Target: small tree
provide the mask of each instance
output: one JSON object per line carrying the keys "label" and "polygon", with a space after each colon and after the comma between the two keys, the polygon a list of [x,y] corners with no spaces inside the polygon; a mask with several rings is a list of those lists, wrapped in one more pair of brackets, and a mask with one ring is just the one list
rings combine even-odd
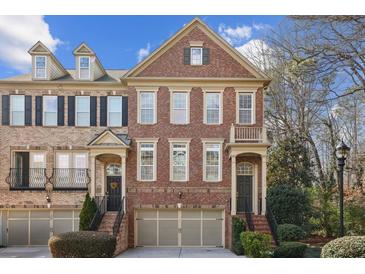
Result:
{"label": "small tree", "polygon": [[95,200],[90,197],[89,193],[87,193],[85,199],[84,204],[83,202],[83,207],[80,213],[79,230],[89,230],[91,222],[97,210],[97,205],[95,201]]}
{"label": "small tree", "polygon": [[233,216],[232,219],[232,249],[235,254],[239,255],[243,255],[243,251],[244,252],[242,244],[241,245],[240,235],[244,230],[245,232],[245,222],[240,218],[236,216]]}

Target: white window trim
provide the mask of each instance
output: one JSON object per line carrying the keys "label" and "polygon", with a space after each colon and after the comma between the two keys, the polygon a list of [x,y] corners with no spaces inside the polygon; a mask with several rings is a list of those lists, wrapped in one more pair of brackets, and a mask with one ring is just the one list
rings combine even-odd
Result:
{"label": "white window trim", "polygon": [[[190,65],[195,66],[202,66],[203,64],[203,49],[202,47],[198,47],[194,46],[195,47],[190,47]],[[200,56],[200,63],[198,64],[192,64],[192,55],[193,57],[192,53],[193,49],[199,49],[201,53]]]}
{"label": "white window trim", "polygon": [[85,165],[87,170],[89,167],[89,153],[86,151],[82,150],[78,151],[64,150],[57,150],[55,154],[54,155],[54,163],[55,168],[59,168],[58,154],[59,155],[63,155],[61,154],[68,155],[69,159],[68,168],[75,168],[74,157],[77,154],[82,154],[86,155],[86,161]]}
{"label": "white window trim", "polygon": [[[201,140],[203,144],[203,181],[206,182],[222,182],[222,177],[223,157],[223,147],[224,139],[218,138],[202,138]],[[219,169],[219,173],[218,180],[207,180],[206,175],[206,145],[208,144],[219,144],[220,146],[220,150]]]}
{"label": "white window trim", "polygon": [[15,154],[18,152],[28,152],[29,154],[29,168],[32,168],[33,166],[33,159],[32,155],[37,154],[43,154],[44,156],[44,163],[43,161],[44,167],[42,168],[46,168],[47,164],[47,152],[43,150],[12,150],[11,153],[11,168],[15,168]]}
{"label": "white window trim", "polygon": [[[224,88],[216,89],[212,89],[206,88],[208,89],[202,89],[203,93],[203,109],[204,107],[203,116],[203,123],[207,125],[219,125],[223,123],[223,104]],[[207,115],[206,98],[206,94],[208,93],[220,93],[220,99],[219,118],[219,122],[217,123],[207,123]]]}
{"label": "white window trim", "polygon": [[[42,125],[45,126],[57,126],[58,122],[57,124],[58,118],[58,97],[56,96],[50,95],[46,95],[42,97]],[[56,97],[56,103],[57,101],[56,105],[57,103],[55,114],[56,112],[56,119],[55,124],[50,125],[46,125],[45,122],[45,109],[44,105],[45,106],[44,102],[46,97]]]}
{"label": "white window trim", "polygon": [[[252,125],[256,124],[256,92],[252,91],[236,91],[236,124],[243,125]],[[241,94],[250,94],[252,99],[252,119],[251,123],[240,123],[239,118],[239,95]]]}
{"label": "white window trim", "polygon": [[[191,89],[182,88],[181,90],[175,89],[170,89],[170,123],[176,125],[185,125],[190,124],[190,95]],[[186,123],[175,123],[173,117],[173,97],[174,93],[185,93],[187,94],[187,98],[186,115]]]}
{"label": "white window trim", "polygon": [[[168,140],[170,144],[170,162],[169,166],[170,166],[169,178],[170,182],[188,182],[189,180],[189,175],[190,151],[190,145],[191,139],[189,138],[169,138]],[[173,145],[176,144],[181,144],[186,145],[186,175],[184,179],[182,180],[177,180],[173,178]]]}
{"label": "white window trim", "polygon": [[[47,77],[47,56],[43,55],[35,55],[34,58],[34,78],[37,79],[47,79],[48,75]],[[46,76],[42,77],[37,76],[37,57],[40,57],[45,58],[45,75]]]}
{"label": "white window trim", "polygon": [[[108,127],[122,127],[123,121],[123,116],[122,118],[123,110],[122,104],[123,98],[122,96],[107,96],[107,123]],[[110,114],[109,99],[114,97],[116,97],[120,98],[121,111],[120,112],[121,117],[121,121],[120,125],[110,125],[110,117],[109,112]]]}
{"label": "white window trim", "polygon": [[[91,60],[90,56],[79,56],[78,60],[79,62],[79,79],[82,80],[90,80],[91,78]],[[88,58],[88,78],[82,78],[81,75],[81,58]]]}
{"label": "white window trim", "polygon": [[[144,182],[153,182],[157,180],[157,148],[158,138],[136,138],[135,140],[137,144],[137,181]],[[153,153],[154,161],[153,172],[153,176],[152,180],[142,180],[141,177],[141,171],[140,167],[141,159],[141,151],[140,147],[141,143],[153,143],[154,147]]]}
{"label": "white window trim", "polygon": [[[75,126],[78,127],[89,127],[90,125],[90,120],[91,116],[90,118],[91,113],[90,106],[90,96],[76,96],[75,103]],[[78,98],[80,98],[81,97],[88,97],[89,99],[89,124],[87,125],[79,125],[78,122],[78,111],[77,104],[78,106],[77,102]]]}
{"label": "white window trim", "polygon": [[[12,126],[24,126],[25,124],[25,95],[20,95],[14,94],[16,95],[10,95],[10,123],[8,123]],[[23,124],[15,125],[13,123],[13,100],[14,96],[22,96],[23,98],[24,103],[24,107],[23,111],[24,115]]]}
{"label": "white window trim", "polygon": [[[153,125],[157,123],[157,102],[158,88],[141,88],[143,89],[136,88],[137,92],[137,123],[143,125]],[[140,94],[143,92],[149,92],[154,93],[154,113],[153,122],[151,123],[142,123],[141,121],[141,117],[140,98]]]}

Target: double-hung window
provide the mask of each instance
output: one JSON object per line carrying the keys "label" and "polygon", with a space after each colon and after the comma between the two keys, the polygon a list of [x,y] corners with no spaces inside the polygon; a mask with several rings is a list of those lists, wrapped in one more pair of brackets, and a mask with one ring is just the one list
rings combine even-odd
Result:
{"label": "double-hung window", "polygon": [[90,78],[90,57],[86,56],[83,56],[79,57],[79,78],[83,80],[89,80]]}
{"label": "double-hung window", "polygon": [[170,166],[171,164],[170,172],[171,172],[170,176],[170,180],[173,181],[188,181],[188,165],[189,161],[188,156],[189,155],[188,151],[189,147],[188,143],[171,143],[171,156]]}
{"label": "double-hung window", "polygon": [[140,107],[139,114],[139,122],[142,124],[154,124],[156,121],[156,107],[155,103],[156,99],[155,96],[156,96],[155,92],[144,92],[144,91],[139,93],[139,109]]}
{"label": "double-hung window", "polygon": [[207,181],[220,181],[221,179],[221,156],[222,158],[221,151],[221,143],[206,143],[204,146],[204,180]]}
{"label": "double-hung window", "polygon": [[188,110],[189,104],[189,93],[187,92],[173,92],[172,95],[172,109],[171,122],[174,124],[188,124],[189,122],[189,108]]}
{"label": "double-hung window", "polygon": [[90,97],[88,96],[76,96],[76,125],[79,126],[90,126]]}
{"label": "double-hung window", "polygon": [[56,126],[57,124],[57,105],[58,99],[57,101],[57,96],[43,96],[43,125],[48,126]]}
{"label": "double-hung window", "polygon": [[46,56],[35,56],[35,78],[40,79],[44,79],[47,77],[46,70]]}
{"label": "double-hung window", "polygon": [[55,177],[56,187],[85,187],[86,183],[88,179],[87,171],[88,163],[88,154],[85,152],[57,152],[56,157],[56,164]]}
{"label": "double-hung window", "polygon": [[23,95],[11,95],[10,98],[10,103],[11,121],[11,125],[24,125],[25,123],[25,96]]}
{"label": "double-hung window", "polygon": [[202,65],[203,61],[203,49],[200,47],[191,47],[190,49],[191,53],[190,55],[191,57],[190,64],[193,65]]}
{"label": "double-hung window", "polygon": [[206,124],[218,124],[222,123],[221,119],[222,113],[221,114],[222,109],[221,102],[221,96],[222,96],[221,92],[206,92],[205,95],[206,96],[205,101],[205,112],[206,110],[205,116]]}
{"label": "double-hung window", "polygon": [[121,127],[122,125],[122,97],[120,96],[108,96],[108,126],[115,127]]}
{"label": "double-hung window", "polygon": [[253,124],[253,110],[254,112],[253,105],[253,94],[251,93],[239,93],[238,114],[238,123],[241,124]]}
{"label": "double-hung window", "polygon": [[140,163],[139,172],[139,180],[144,181],[154,181],[156,177],[155,170],[156,161],[155,156],[155,143],[140,143],[139,146],[140,155],[139,156],[139,165]]}

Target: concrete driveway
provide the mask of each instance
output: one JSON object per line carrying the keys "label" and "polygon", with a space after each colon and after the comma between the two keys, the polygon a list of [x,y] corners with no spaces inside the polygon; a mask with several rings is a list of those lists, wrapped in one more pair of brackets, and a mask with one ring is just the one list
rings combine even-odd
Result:
{"label": "concrete driveway", "polygon": [[0,248],[0,258],[50,258],[51,256],[48,246],[42,246],[36,247],[32,246],[34,247],[14,247]]}
{"label": "concrete driveway", "polygon": [[239,257],[230,251],[230,250],[222,248],[164,248],[140,247],[132,248],[127,250],[123,253],[116,257],[121,258],[237,258]]}

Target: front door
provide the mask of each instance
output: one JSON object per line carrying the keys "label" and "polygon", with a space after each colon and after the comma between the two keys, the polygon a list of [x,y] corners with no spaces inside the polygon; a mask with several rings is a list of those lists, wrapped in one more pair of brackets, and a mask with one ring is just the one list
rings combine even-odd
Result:
{"label": "front door", "polygon": [[237,212],[252,212],[252,194],[253,176],[251,175],[237,175]]}
{"label": "front door", "polygon": [[108,193],[107,200],[107,210],[110,211],[118,211],[121,205],[121,176],[107,176],[107,189]]}

